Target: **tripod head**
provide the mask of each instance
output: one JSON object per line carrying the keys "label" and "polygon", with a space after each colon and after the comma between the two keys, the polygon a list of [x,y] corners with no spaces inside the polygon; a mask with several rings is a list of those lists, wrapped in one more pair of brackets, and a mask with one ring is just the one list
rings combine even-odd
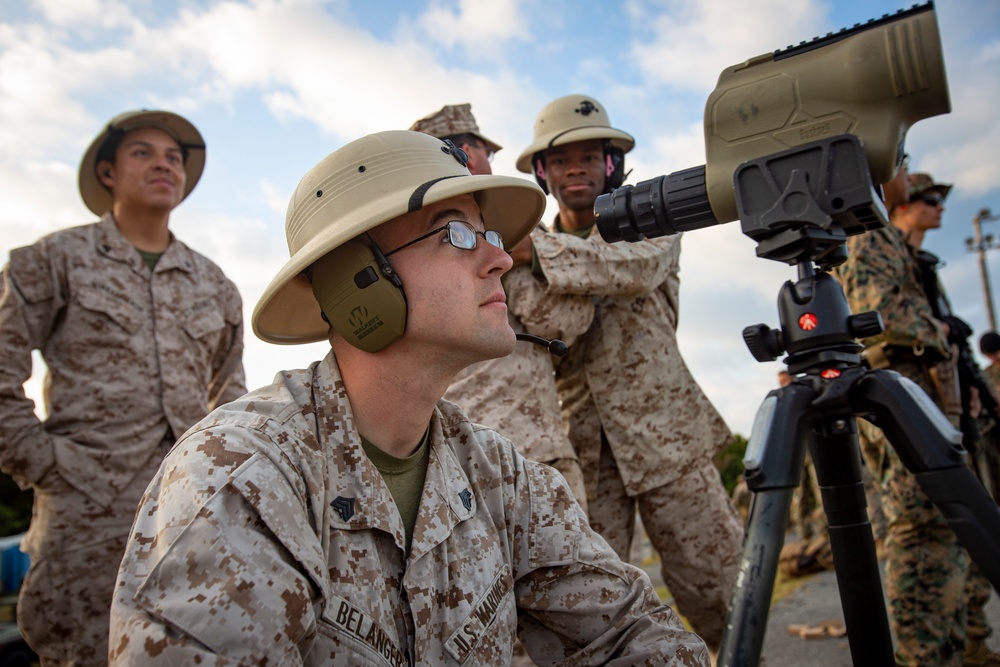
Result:
{"label": "tripod head", "polygon": [[781,326],[777,331],[761,324],[744,328],[743,337],[754,358],[762,362],[775,360],[782,352],[790,352],[786,361],[792,374],[813,370],[832,373],[860,364],[861,345],[856,340],[879,334],[884,327],[877,311],[852,315],[841,287],[827,272],[847,259],[846,237],[887,225],[885,209],[872,184],[866,154],[857,136],[847,133],[742,163],[734,175],[735,195],[743,232],[758,243],[757,256],[798,266],[799,282],[786,282],[779,292],[778,307]]}

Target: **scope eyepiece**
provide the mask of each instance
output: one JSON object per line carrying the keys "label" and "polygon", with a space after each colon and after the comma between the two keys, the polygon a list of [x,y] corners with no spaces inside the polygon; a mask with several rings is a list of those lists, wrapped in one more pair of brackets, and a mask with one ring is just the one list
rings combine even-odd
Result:
{"label": "scope eyepiece", "polygon": [[632,185],[626,185],[596,199],[594,208],[596,224],[603,239],[609,243],[625,240],[630,242],[688,231],[719,224],[709,203],[705,178],[705,165],[664,175]]}

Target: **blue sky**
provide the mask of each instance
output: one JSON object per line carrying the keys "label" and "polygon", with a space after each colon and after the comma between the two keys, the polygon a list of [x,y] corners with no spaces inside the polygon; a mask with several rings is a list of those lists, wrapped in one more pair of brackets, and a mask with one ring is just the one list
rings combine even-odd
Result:
{"label": "blue sky", "polygon": [[[300,177],[322,157],[347,142],[371,132],[404,127],[445,104],[470,102],[484,133],[505,147],[494,160],[494,173],[517,175],[514,158],[528,145],[536,113],[552,99],[575,92],[596,96],[608,109],[613,125],[635,135],[638,146],[627,157],[631,183],[705,163],[702,121],[705,101],[722,69],[761,54],[912,6],[884,0],[762,0],[740,3],[724,0],[520,1],[516,0],[330,1],[283,0],[231,1],[0,0],[0,256],[55,229],[92,221],[75,188],[80,155],[103,124],[119,112],[135,108],[164,108],[182,113],[199,127],[208,145],[208,164],[198,188],[172,216],[172,229],[182,239],[219,263],[241,288],[247,319],[264,287],[287,258],[283,227],[286,204]],[[992,0],[943,0],[937,6],[953,113],[919,122],[906,140],[914,169],[955,185],[944,215],[944,228],[929,235],[925,247],[946,259],[942,276],[957,311],[981,334],[987,321],[976,256],[965,250],[973,215],[984,206],[1000,212],[1000,121],[1000,4]],[[756,407],[774,384],[778,363],[758,364],[742,344],[742,327],[759,322],[777,325],[775,302],[780,283],[795,277],[793,268],[755,258],[755,246],[734,222],[684,235],[679,343],[691,369],[734,430],[748,435]],[[266,384],[279,369],[304,366],[324,353],[323,345],[284,347],[259,342],[247,328],[246,364],[250,386]],[[999,290],[1000,255],[989,253],[990,282]]]}

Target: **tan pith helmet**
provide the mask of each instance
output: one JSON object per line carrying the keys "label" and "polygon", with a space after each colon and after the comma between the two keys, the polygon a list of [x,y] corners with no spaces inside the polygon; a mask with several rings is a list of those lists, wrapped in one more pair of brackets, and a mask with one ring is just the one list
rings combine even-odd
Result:
{"label": "tan pith helmet", "polygon": [[501,150],[502,146],[487,138],[482,134],[476,121],[471,111],[471,104],[467,103],[456,105],[446,105],[439,110],[415,122],[409,129],[415,131],[422,132],[441,139],[463,134],[471,134],[481,140],[491,151],[496,152]]}
{"label": "tan pith helmet", "polygon": [[534,228],[545,209],[545,194],[533,183],[521,178],[492,175],[471,175],[452,146],[427,134],[398,130],[372,134],[348,144],[324,158],[303,177],[290,200],[286,217],[286,235],[290,258],[263,292],[251,318],[253,332],[264,341],[282,344],[308,343],[326,339],[330,325],[322,319],[320,308],[304,270],[342,244],[386,222],[430,204],[464,194],[473,194],[481,211],[486,228],[498,231],[511,248]]}
{"label": "tan pith helmet", "polygon": [[112,119],[94,139],[85,153],[81,162],[78,178],[80,193],[87,208],[96,215],[101,216],[112,209],[113,201],[112,194],[99,179],[96,170],[98,159],[103,145],[115,132],[127,132],[138,128],[151,127],[164,131],[177,141],[186,154],[184,165],[187,180],[181,201],[191,193],[201,177],[206,161],[205,143],[201,135],[194,125],[178,114],[160,110],[136,110],[122,113]]}
{"label": "tan pith helmet", "polygon": [[610,120],[606,111],[602,104],[594,98],[586,95],[575,94],[556,99],[544,107],[538,115],[534,125],[534,139],[531,145],[522,152],[516,162],[517,170],[526,173],[532,173],[532,157],[538,152],[549,148],[574,142],[595,139],[604,139],[627,153],[635,146],[634,138],[629,134],[611,127]]}

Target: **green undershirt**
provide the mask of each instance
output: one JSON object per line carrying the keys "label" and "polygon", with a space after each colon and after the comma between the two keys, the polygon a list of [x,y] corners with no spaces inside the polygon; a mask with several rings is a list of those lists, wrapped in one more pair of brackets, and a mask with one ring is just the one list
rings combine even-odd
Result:
{"label": "green undershirt", "polygon": [[136,249],[144,261],[151,271],[153,270],[160,257],[162,256],[163,252],[149,252],[137,249]]}
{"label": "green undershirt", "polygon": [[429,459],[429,428],[425,433],[415,453],[408,457],[402,458],[392,456],[379,448],[362,435],[361,440],[364,451],[384,479],[396,504],[404,526],[406,554],[409,553],[412,536],[418,513],[420,500],[426,476]]}

